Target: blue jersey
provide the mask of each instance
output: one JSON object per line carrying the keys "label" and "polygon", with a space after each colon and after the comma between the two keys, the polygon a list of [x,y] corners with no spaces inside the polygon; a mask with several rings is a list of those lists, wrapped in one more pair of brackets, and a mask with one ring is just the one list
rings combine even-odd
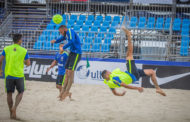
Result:
{"label": "blue jersey", "polygon": [[64,75],[65,73],[65,65],[68,57],[68,53],[64,51],[61,55],[59,52],[58,52],[55,57],[56,62],[57,60],[58,68],[58,75]]}
{"label": "blue jersey", "polygon": [[66,33],[66,37],[62,36],[61,37],[57,39],[55,43],[60,43],[62,41],[67,39],[68,41],[68,43],[64,45],[63,49],[65,50],[66,48],[70,47],[70,51],[74,53],[81,54],[82,54],[81,45],[80,39],[76,32],[74,30],[70,29],[68,29]]}

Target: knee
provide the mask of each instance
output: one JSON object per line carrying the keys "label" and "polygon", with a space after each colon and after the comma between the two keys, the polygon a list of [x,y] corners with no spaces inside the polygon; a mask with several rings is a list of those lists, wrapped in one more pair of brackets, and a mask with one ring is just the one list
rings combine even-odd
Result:
{"label": "knee", "polygon": [[156,74],[154,70],[152,68],[150,71],[151,75],[155,75]]}

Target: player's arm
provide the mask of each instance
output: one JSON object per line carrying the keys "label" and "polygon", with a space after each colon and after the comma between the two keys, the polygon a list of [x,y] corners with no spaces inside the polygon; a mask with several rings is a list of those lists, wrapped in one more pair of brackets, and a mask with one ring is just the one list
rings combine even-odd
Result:
{"label": "player's arm", "polygon": [[4,56],[2,54],[0,57],[0,76],[2,76],[2,71],[3,73],[2,68],[2,63],[4,59]]}
{"label": "player's arm", "polygon": [[51,65],[47,70],[46,72],[49,72],[50,69],[54,67],[57,63],[57,61],[55,59],[51,64]]}
{"label": "player's arm", "polygon": [[72,34],[68,36],[69,38],[68,39],[68,43],[65,45],[63,47],[64,50],[69,47],[74,43],[74,39],[75,39],[73,34]]}
{"label": "player's arm", "polygon": [[26,66],[30,66],[30,61],[28,53],[28,51],[25,56],[24,63]]}
{"label": "player's arm", "polygon": [[123,93],[119,93],[113,88],[111,88],[112,93],[116,96],[124,96],[126,92],[125,90]]}
{"label": "player's arm", "polygon": [[52,42],[50,43],[59,43],[64,40],[65,40],[67,39],[63,36],[59,37],[58,39],[50,41]]}
{"label": "player's arm", "polygon": [[130,89],[138,90],[139,92],[143,92],[143,87],[139,87],[128,85],[122,82],[120,85],[123,87]]}

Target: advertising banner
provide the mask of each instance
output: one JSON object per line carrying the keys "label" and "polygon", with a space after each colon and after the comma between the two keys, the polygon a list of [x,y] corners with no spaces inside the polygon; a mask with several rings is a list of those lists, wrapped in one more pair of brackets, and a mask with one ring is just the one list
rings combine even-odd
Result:
{"label": "advertising banner", "polygon": [[[103,80],[101,76],[101,72],[104,70],[112,71],[116,68],[120,68],[122,72],[123,71],[126,71],[126,64],[122,62],[110,62],[94,61],[90,61],[90,67],[87,68],[86,66],[86,62],[87,61],[84,60],[80,61],[76,69],[75,74],[75,80],[74,78],[75,83],[86,84],[99,84],[104,85]],[[31,66],[25,67],[24,70],[26,80],[33,80],[49,82],[55,82],[58,74],[57,69],[58,67],[56,66],[53,68],[47,73],[46,72],[47,69],[50,65],[53,60],[51,59],[42,59],[32,58],[31,61]],[[141,85],[140,82],[134,82],[136,83],[131,85],[139,86]],[[142,68],[142,64],[137,64],[138,69],[139,68]]]}
{"label": "advertising banner", "polygon": [[[160,87],[164,88],[168,88],[185,89],[189,89],[190,91],[190,67],[174,66],[166,66],[150,65],[143,65],[143,68],[146,69],[154,69],[154,71],[155,71],[158,84]],[[148,77],[143,77],[143,79],[142,79],[144,82],[142,84],[143,87],[147,87],[150,88],[154,87],[154,86],[150,78]]]}

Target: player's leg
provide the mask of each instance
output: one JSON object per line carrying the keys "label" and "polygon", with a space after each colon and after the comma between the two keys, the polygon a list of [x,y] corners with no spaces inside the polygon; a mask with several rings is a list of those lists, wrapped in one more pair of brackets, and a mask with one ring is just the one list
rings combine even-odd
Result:
{"label": "player's leg", "polygon": [[5,83],[5,87],[7,94],[7,103],[9,108],[10,114],[10,118],[12,118],[12,111],[11,111],[13,106],[13,102],[12,95],[14,93],[15,87],[14,83],[14,79],[7,79],[7,77]]}
{"label": "player's leg", "polygon": [[152,82],[153,82],[156,89],[156,92],[164,96],[166,96],[166,95],[159,86],[157,82],[156,75],[155,71],[151,69],[145,69],[144,72],[146,75],[151,77]]}
{"label": "player's leg", "polygon": [[69,93],[71,87],[74,81],[74,72],[76,68],[79,61],[80,61],[81,55],[81,54],[72,53],[71,57],[72,61],[71,59],[69,66],[69,71],[68,69],[69,73],[69,78],[65,93],[64,94],[62,97],[62,101],[63,100],[68,96],[71,96],[71,93]]}
{"label": "player's leg", "polygon": [[69,74],[70,76],[69,71],[67,68],[66,70],[64,82],[64,84],[62,84],[62,87],[60,95],[60,100],[61,100],[66,90],[67,85],[69,81]]}
{"label": "player's leg", "polygon": [[133,60],[133,46],[131,36],[131,32],[124,27],[122,28],[126,35],[126,37],[128,40],[128,49],[126,53],[126,60]]}
{"label": "player's leg", "polygon": [[13,104],[12,93],[7,93],[7,103],[9,108],[10,114],[10,118],[13,118],[11,117],[12,113],[11,110],[13,106]]}
{"label": "player's leg", "polygon": [[15,103],[12,109],[12,116],[15,120],[16,118],[16,110],[18,106],[22,99],[25,87],[24,78],[18,78],[20,79],[15,79],[16,87],[16,88],[18,92],[17,97],[16,95]]}

